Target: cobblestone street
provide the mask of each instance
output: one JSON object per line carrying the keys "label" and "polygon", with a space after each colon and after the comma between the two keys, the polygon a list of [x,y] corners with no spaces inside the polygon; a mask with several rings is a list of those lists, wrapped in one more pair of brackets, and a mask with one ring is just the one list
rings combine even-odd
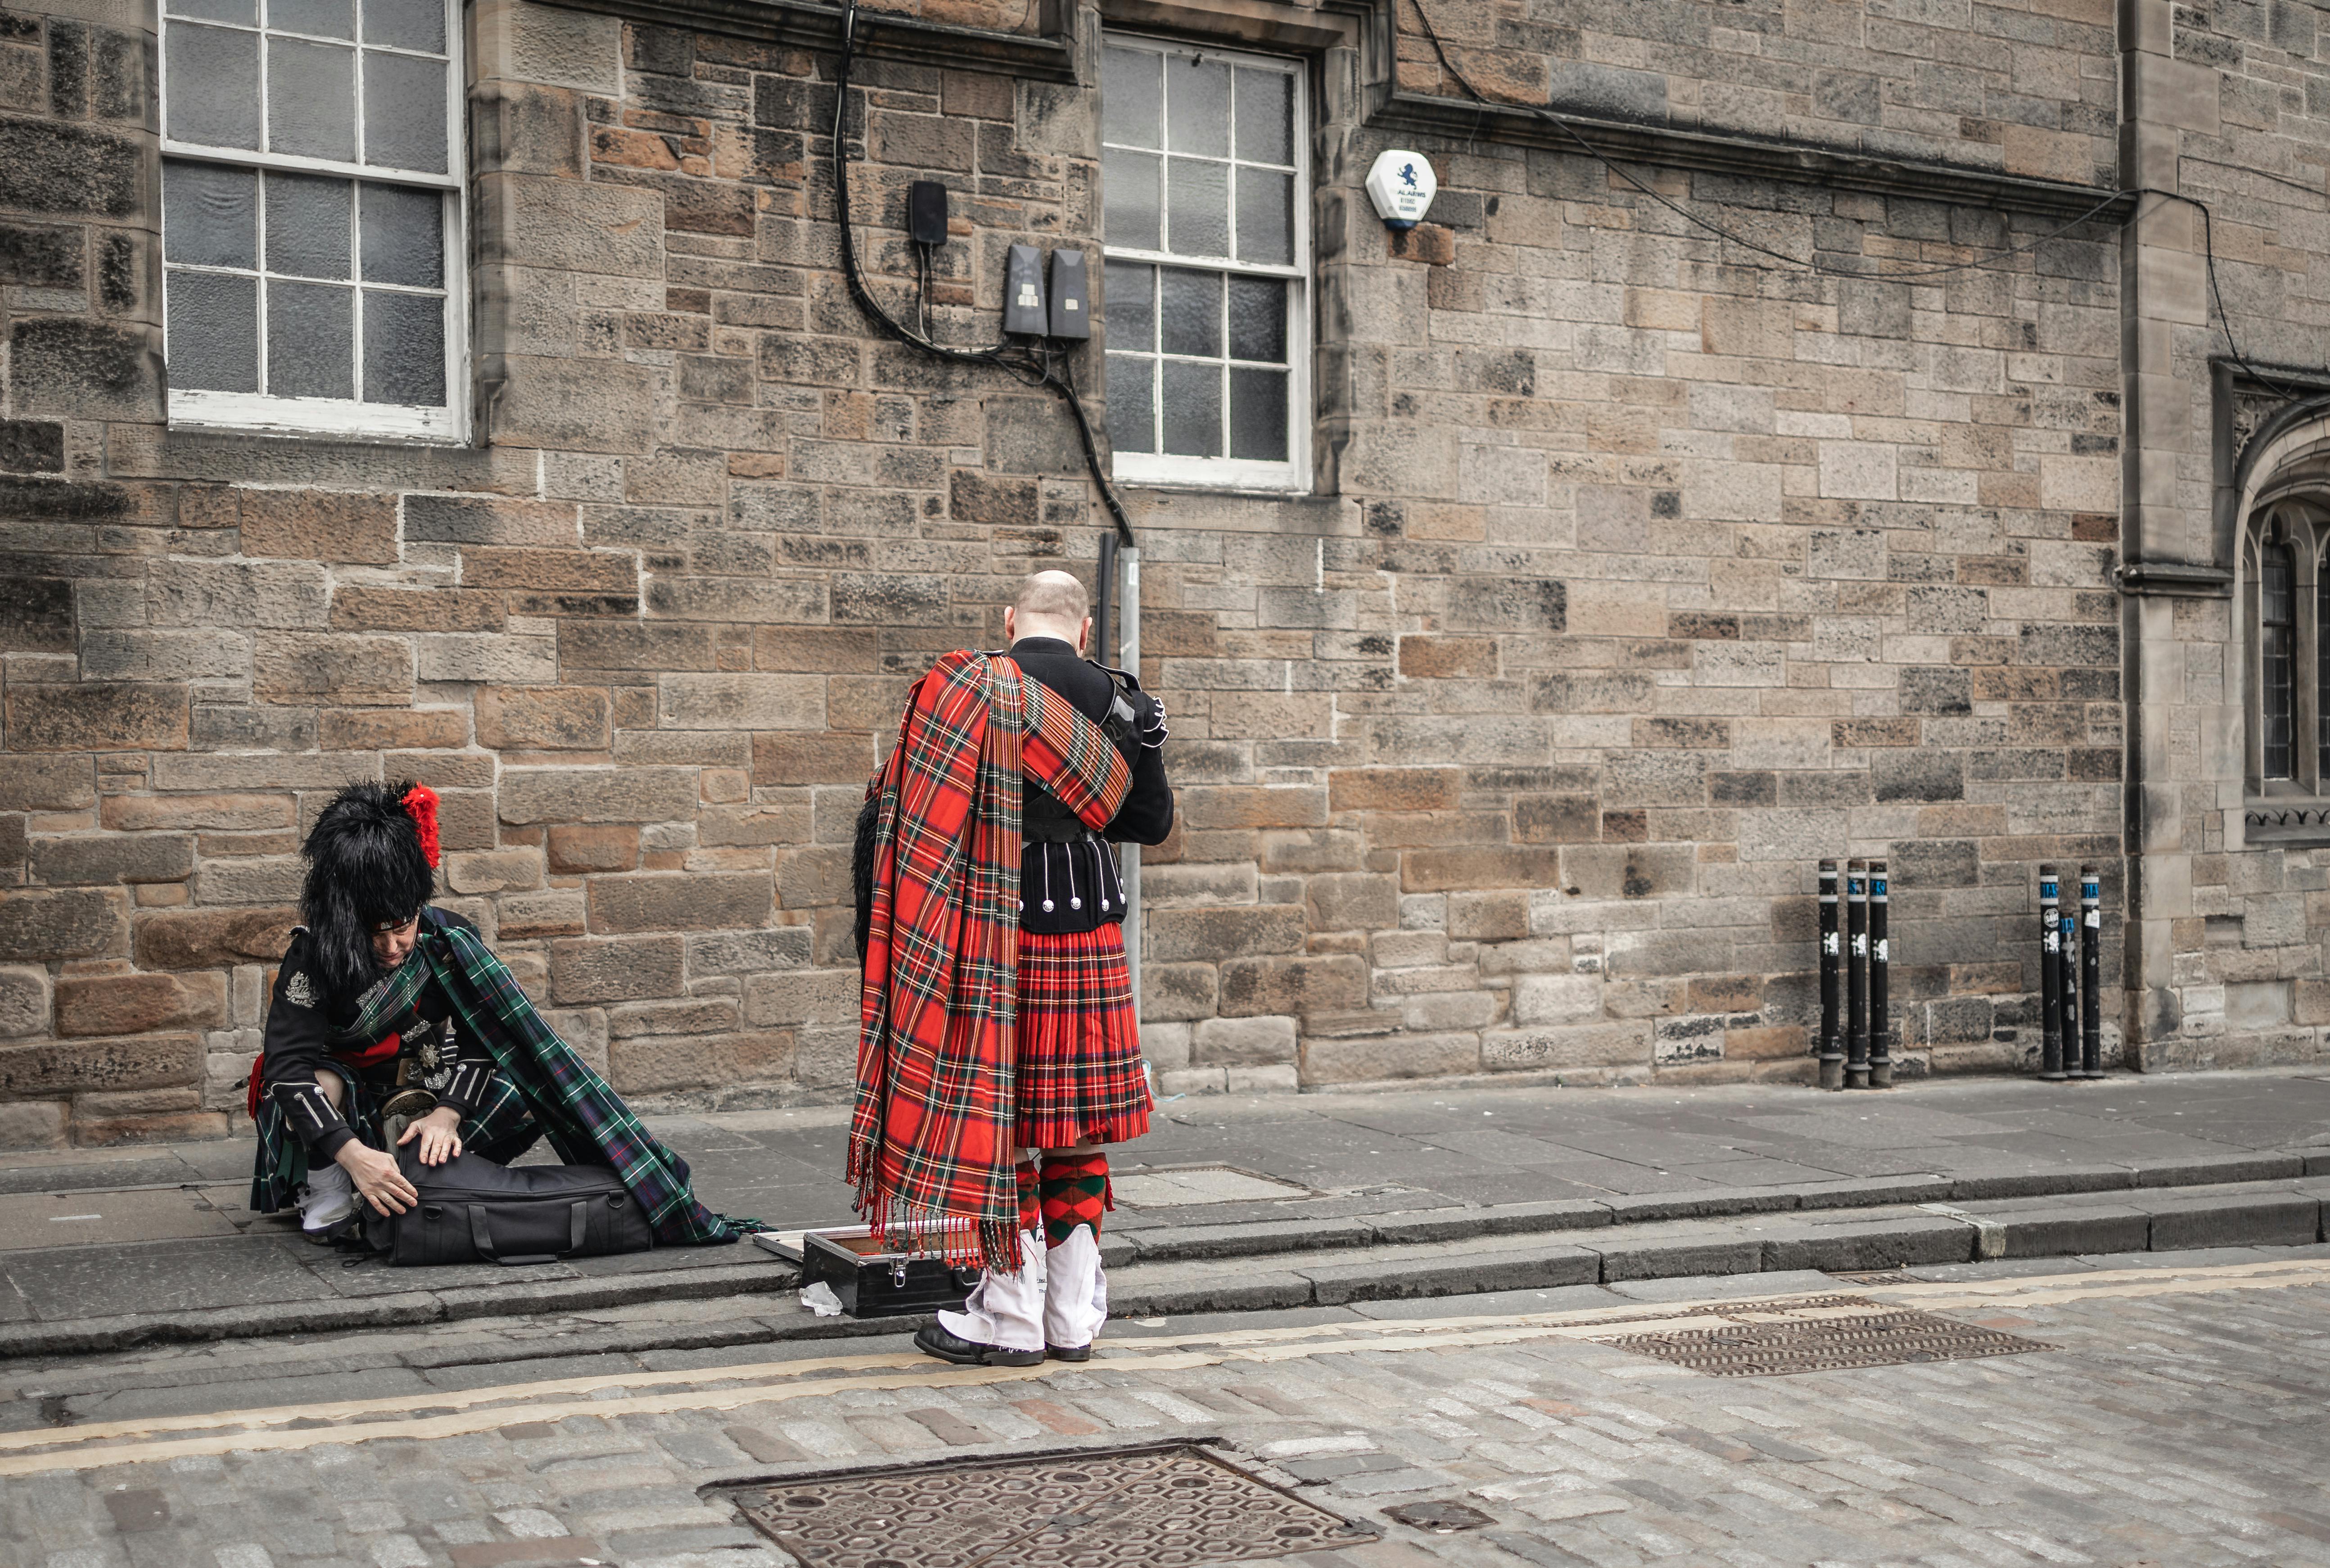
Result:
{"label": "cobblestone street", "polygon": [[[721,1481],[980,1454],[1196,1439],[1380,1535],[1378,1541],[1283,1560],[1326,1568],[1446,1564],[2154,1564],[2330,1563],[2330,1507],[2323,1501],[2330,1250],[2320,1247],[1927,1269],[1923,1281],[1765,1278],[1757,1287],[1921,1310],[2055,1347],[1959,1361],[1765,1377],[1713,1377],[1595,1339],[1707,1325],[1692,1306],[1742,1300],[1747,1280],[1666,1280],[1629,1287],[1627,1306],[1585,1288],[1113,1326],[1098,1362],[1026,1370],[942,1368],[891,1337],[449,1368],[427,1392],[368,1397],[360,1373],[332,1405],[327,1367],[334,1347],[314,1342],[255,1345],[240,1381],[210,1352],[203,1377],[171,1374],[174,1352],[117,1358],[127,1392],[69,1425],[0,1432],[0,1555],[30,1568],[404,1568],[606,1563],[632,1568],[761,1568],[790,1561],[700,1487]],[[1463,1501],[1492,1522],[1453,1535],[1410,1529],[1382,1510],[1422,1500]]]}

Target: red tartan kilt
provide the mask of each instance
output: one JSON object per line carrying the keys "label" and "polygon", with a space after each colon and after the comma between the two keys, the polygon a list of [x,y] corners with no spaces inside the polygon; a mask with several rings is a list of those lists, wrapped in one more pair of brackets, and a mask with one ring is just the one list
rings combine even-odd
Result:
{"label": "red tartan kilt", "polygon": [[1026,1148],[1068,1148],[1088,1135],[1104,1143],[1124,1142],[1147,1131],[1151,1105],[1120,927],[1112,922],[1086,934],[1018,934],[1016,1095],[1018,1142]]}

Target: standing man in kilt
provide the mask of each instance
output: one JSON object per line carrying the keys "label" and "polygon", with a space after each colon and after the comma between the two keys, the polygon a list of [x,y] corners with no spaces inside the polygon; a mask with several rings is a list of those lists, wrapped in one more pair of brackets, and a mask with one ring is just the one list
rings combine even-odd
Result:
{"label": "standing man in kilt", "polygon": [[1110,841],[1157,844],[1171,831],[1174,804],[1163,765],[1164,711],[1133,678],[1085,659],[1092,627],[1084,584],[1065,572],[1031,575],[1005,617],[1008,653],[948,653],[912,689],[898,742],[870,785],[858,842],[863,980],[859,1078],[848,1171],[877,1237],[984,1269],[962,1312],[943,1312],[915,1341],[929,1354],[961,1364],[1018,1365],[1086,1358],[1107,1309],[1097,1235],[1110,1198],[1105,1146],[1145,1132],[1151,1104],[1121,936],[1124,896]]}

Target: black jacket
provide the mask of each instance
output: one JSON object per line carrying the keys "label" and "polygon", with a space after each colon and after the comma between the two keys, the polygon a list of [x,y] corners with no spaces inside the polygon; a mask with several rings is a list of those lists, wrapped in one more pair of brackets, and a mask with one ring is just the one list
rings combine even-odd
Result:
{"label": "black jacket", "polygon": [[[279,967],[267,1017],[262,1049],[261,1083],[308,1149],[311,1163],[329,1159],[357,1135],[317,1088],[317,1069],[357,1074],[377,1097],[395,1090],[401,1063],[412,1082],[434,1088],[440,1102],[468,1115],[474,1111],[495,1075],[494,1062],[481,1044],[451,1027],[451,1003],[433,982],[424,987],[401,1028],[397,1055],[366,1069],[353,1069],[332,1059],[332,1034],[355,1021],[360,998],[333,993],[314,958],[309,933],[303,927],[295,930]],[[475,931],[473,924],[448,911],[437,911],[447,922]],[[431,1069],[421,1067],[423,1050],[432,1050],[440,1064]]]}
{"label": "black jacket", "polygon": [[[1020,920],[1022,929],[1038,934],[1086,932],[1122,919],[1123,898],[1114,855],[1088,840],[1079,844],[1027,842],[1023,849]],[[1069,699],[1088,719],[1099,724],[1107,715],[1115,691],[1115,682],[1099,665],[1079,657],[1066,641],[1050,638],[1022,638],[1008,650],[1024,674]],[[1101,836],[1110,841],[1156,845],[1171,833],[1175,805],[1160,746],[1141,744],[1137,738],[1127,752],[1133,778],[1124,800]],[[1133,693],[1137,729],[1153,729],[1159,723],[1159,704],[1145,693]]]}

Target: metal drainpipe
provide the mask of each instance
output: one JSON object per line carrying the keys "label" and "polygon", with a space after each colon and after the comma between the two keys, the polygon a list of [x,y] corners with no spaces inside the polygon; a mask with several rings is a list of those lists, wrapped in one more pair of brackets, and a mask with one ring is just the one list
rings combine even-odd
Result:
{"label": "metal drainpipe", "polygon": [[[1128,975],[1136,1020],[1140,1017],[1142,945],[1141,891],[1141,846],[1128,842],[1122,846],[1121,873],[1125,906],[1122,927]],[[1119,636],[1121,666],[1138,678],[1140,670],[1140,557],[1137,546],[1127,544],[1117,553],[1123,578]]]}

